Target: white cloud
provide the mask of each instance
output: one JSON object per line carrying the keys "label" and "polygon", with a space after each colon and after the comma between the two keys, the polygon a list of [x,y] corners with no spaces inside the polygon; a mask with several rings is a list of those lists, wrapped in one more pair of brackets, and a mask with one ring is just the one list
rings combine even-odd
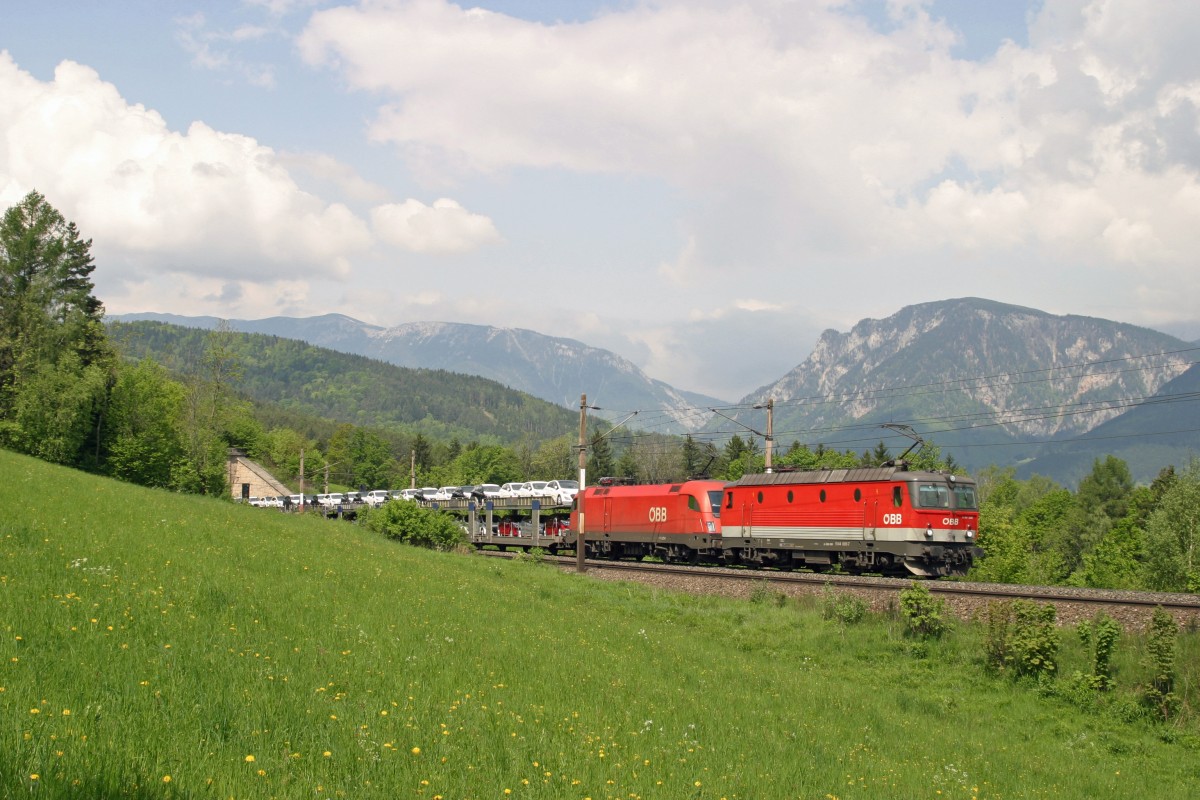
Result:
{"label": "white cloud", "polygon": [[344,205],[328,204],[298,188],[272,150],[245,136],[219,132],[197,121],[184,134],[168,129],[160,114],[123,100],[112,85],[102,81],[94,70],[72,62],[59,64],[52,82],[42,82],[19,70],[7,53],[0,53],[0,96],[5,96],[5,113],[0,118],[0,201],[10,204],[30,190],[36,189],[95,240],[94,250],[118,273],[157,272],[194,273],[235,279],[345,275],[349,258],[366,250],[372,242],[366,224]]}
{"label": "white cloud", "polygon": [[371,211],[373,231],[381,240],[410,251],[421,253],[443,254],[468,252],[483,246],[500,242],[500,237],[492,221],[486,216],[469,212],[453,200],[441,198],[429,206],[411,198],[401,203],[378,206]]}
{"label": "white cloud", "polygon": [[398,146],[415,172],[428,176],[525,168],[656,175],[690,193],[685,253],[659,272],[681,282],[706,271],[754,268],[765,274],[793,271],[796,261],[836,254],[882,276],[886,258],[1005,250],[1031,255],[1038,272],[1064,256],[1132,271],[1181,263],[1200,247],[1200,226],[1180,223],[1199,214],[1195,128],[1169,139],[1169,129],[1185,111],[1195,120],[1199,58],[1187,32],[1200,29],[1200,4],[1046,0],[1032,26],[1029,48],[1007,43],[984,63],[954,59],[955,34],[920,2],[891,3],[892,25],[882,33],[841,3],[703,3],[668,0],[622,7],[583,23],[541,24],[434,0],[371,4],[315,12],[299,42],[306,59],[338,70],[351,85],[383,97],[370,135]]}
{"label": "white cloud", "polygon": [[734,300],[733,306],[740,310],[749,312],[774,311],[779,311],[783,309],[783,305],[750,298]]}

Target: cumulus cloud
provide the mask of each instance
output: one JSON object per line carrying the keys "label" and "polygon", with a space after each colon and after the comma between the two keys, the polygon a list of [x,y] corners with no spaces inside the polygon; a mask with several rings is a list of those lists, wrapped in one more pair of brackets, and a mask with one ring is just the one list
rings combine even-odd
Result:
{"label": "cumulus cloud", "polygon": [[620,6],[583,23],[543,24],[435,0],[344,7],[316,12],[299,41],[305,59],[338,70],[350,85],[385,97],[370,130],[374,139],[397,146],[415,171],[433,174],[529,168],[654,175],[694,193],[685,236],[692,237],[684,258],[660,270],[675,280],[702,269],[791,270],[797,258],[847,257],[880,271],[884,255],[914,257],[935,252],[975,253],[1005,248],[1034,254],[1043,266],[1063,258],[1129,270],[1184,263],[1200,245],[1198,168],[1199,58],[1187,32],[1200,28],[1200,4],[1046,0],[1032,23],[1028,47],[1007,42],[985,61],[954,58],[958,35],[923,2],[888,3],[893,18],[880,27],[842,3],[709,3],[674,0]]}
{"label": "cumulus cloud", "polygon": [[469,212],[452,199],[442,198],[428,206],[414,199],[408,199],[402,203],[381,205],[371,210],[372,229],[381,240],[413,252],[439,254],[468,252],[482,246],[499,242],[500,236],[492,221],[486,216]]}
{"label": "cumulus cloud", "polygon": [[162,271],[241,279],[252,273],[260,278],[345,275],[349,257],[367,249],[372,241],[366,223],[344,205],[327,203],[299,189],[272,150],[245,136],[221,132],[197,121],[185,133],[170,130],[157,112],[126,102],[112,85],[103,81],[93,69],[68,61],[59,65],[51,82],[42,82],[21,71],[6,52],[0,53],[0,95],[5,97],[5,112],[0,118],[0,202],[10,205],[30,190],[36,189],[96,239],[96,253],[111,256],[111,268],[120,271]]}

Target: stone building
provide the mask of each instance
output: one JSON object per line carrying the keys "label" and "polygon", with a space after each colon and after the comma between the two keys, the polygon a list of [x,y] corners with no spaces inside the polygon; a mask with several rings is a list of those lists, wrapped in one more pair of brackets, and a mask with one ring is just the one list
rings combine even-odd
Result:
{"label": "stone building", "polygon": [[282,484],[263,467],[249,458],[244,450],[230,447],[228,452],[227,465],[227,477],[232,496],[236,500],[245,500],[250,497],[281,496],[292,494],[291,490]]}

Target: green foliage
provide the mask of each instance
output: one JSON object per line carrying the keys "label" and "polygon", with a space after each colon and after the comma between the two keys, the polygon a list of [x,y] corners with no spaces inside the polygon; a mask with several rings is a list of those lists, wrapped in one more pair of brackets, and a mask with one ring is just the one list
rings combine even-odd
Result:
{"label": "green foliage", "polygon": [[1121,633],[1121,627],[1115,620],[1101,612],[1090,622],[1081,623],[1078,627],[1077,632],[1083,644],[1093,655],[1093,666],[1091,674],[1084,677],[1088,686],[1097,691],[1108,691],[1113,687],[1112,668],[1112,658]]}
{"label": "green foliage", "polygon": [[361,523],[367,528],[390,538],[409,544],[440,550],[451,550],[466,541],[465,534],[453,517],[445,513],[421,507],[414,503],[394,500],[387,502],[375,509],[368,509],[360,512]]}
{"label": "green foliage", "polygon": [[1175,693],[1176,667],[1175,663],[1178,627],[1173,617],[1161,607],[1157,607],[1152,615],[1145,658],[1146,664],[1151,671],[1151,679],[1143,692],[1143,700],[1160,719],[1166,720],[1178,713],[1180,702]]}
{"label": "green foliage", "polygon": [[1032,601],[1016,600],[1013,604],[1013,621],[1008,649],[1011,655],[1010,666],[1016,676],[1028,676],[1036,678],[1053,677],[1057,672],[1057,656],[1060,642],[1056,624],[1056,608],[1051,604],[1038,604]]}
{"label": "green foliage", "polygon": [[681,469],[683,476],[688,477],[698,476],[701,472],[707,468],[706,459],[704,455],[704,447],[695,441],[691,434],[685,436],[681,454]]}
{"label": "green foliage", "polygon": [[532,456],[530,475],[547,480],[566,478],[578,472],[578,455],[577,438],[566,435],[542,441]]}
{"label": "green foliage", "polygon": [[[977,475],[981,501],[979,543],[987,555],[973,566],[971,578],[983,581],[1037,584],[1057,584],[1132,589],[1187,586],[1178,569],[1186,561],[1185,550],[1168,540],[1151,542],[1145,531],[1159,504],[1179,483],[1172,469],[1165,469],[1152,487],[1130,487],[1127,466],[1119,459],[1096,460],[1079,493],[1073,493],[1038,475],[1018,482],[1012,469],[987,468]],[[1185,533],[1187,512],[1157,518],[1164,539],[1167,529]],[[1114,519],[1109,513],[1124,513]]]}
{"label": "green foliage", "polygon": [[397,461],[393,457],[387,441],[380,436],[366,429],[346,424],[339,426],[327,445],[325,459],[336,471],[340,482],[356,489],[365,485],[368,489],[392,486],[394,476],[399,472]]}
{"label": "green foliage", "polygon": [[105,429],[107,450],[106,471],[116,478],[151,487],[172,487],[172,473],[185,457],[184,437],[182,428],[185,394],[182,386],[169,378],[164,369],[152,361],[144,360],[135,365],[121,369],[110,396],[108,424]]}
{"label": "green foliage", "polygon": [[798,442],[794,442],[784,454],[775,456],[775,465],[791,467],[798,469],[842,469],[855,467],[859,465],[859,457],[849,450],[845,451],[830,450],[821,445],[813,450]]}
{"label": "green foliage", "polygon": [[1079,502],[1086,511],[1098,510],[1103,513],[1111,520],[1118,520],[1126,515],[1128,508],[1128,498],[1134,487],[1133,479],[1126,462],[1109,454],[1103,461],[1094,459],[1092,471],[1080,481],[1078,492]]}
{"label": "green foliage", "polygon": [[1152,589],[1181,592],[1200,592],[1200,460],[1194,459],[1183,473],[1175,476],[1163,493],[1156,509],[1149,516],[1144,540],[1145,582]]}
{"label": "green foliage", "polygon": [[863,621],[869,608],[867,601],[857,595],[847,592],[838,592],[827,582],[821,589],[820,606],[822,617],[827,620],[835,620],[842,626],[857,624]]}
{"label": "green foliage", "polygon": [[74,224],[68,222],[38,192],[31,192],[0,217],[0,444],[56,463],[69,464],[94,463],[97,450],[96,438],[114,359],[101,323],[102,305],[92,294],[90,241],[82,240]]}
{"label": "green foliage", "polygon": [[[537,442],[577,429],[576,413],[510,389],[494,381],[440,370],[402,368],[372,359],[335,352],[293,340],[258,334],[230,333],[222,343],[240,364],[242,375],[237,387],[249,398],[364,427],[376,427],[448,440],[456,436],[461,440],[481,439],[493,443]],[[157,322],[110,323],[109,333],[127,358],[151,357],[171,370],[185,375],[202,371],[206,332]],[[428,466],[427,453],[418,452],[418,466]]]}
{"label": "green foliage", "polygon": [[787,605],[789,599],[787,594],[771,587],[770,583],[765,580],[755,582],[750,592],[749,599],[751,603],[757,605],[772,604],[778,607],[782,607]]}
{"label": "green foliage", "polygon": [[1009,674],[1016,678],[1027,677],[1042,681],[1053,678],[1057,672],[1057,656],[1060,643],[1058,631],[1055,626],[1056,612],[1053,605],[1021,600],[989,602],[986,615],[985,652],[986,664],[994,671]]}
{"label": "green foliage", "polygon": [[989,601],[986,606],[983,622],[984,628],[984,644],[983,649],[985,666],[993,673],[1004,673],[1010,660],[1009,649],[1009,632],[1012,622],[1013,613],[1011,601]]}
{"label": "green foliage", "polygon": [[905,625],[906,634],[921,639],[939,638],[946,630],[945,613],[945,601],[939,598],[934,598],[927,584],[914,580],[909,587],[900,592],[900,606]]}
{"label": "green foliage", "polygon": [[587,473],[595,478],[616,475],[616,467],[611,446],[607,438],[597,434],[591,438],[587,455]]}

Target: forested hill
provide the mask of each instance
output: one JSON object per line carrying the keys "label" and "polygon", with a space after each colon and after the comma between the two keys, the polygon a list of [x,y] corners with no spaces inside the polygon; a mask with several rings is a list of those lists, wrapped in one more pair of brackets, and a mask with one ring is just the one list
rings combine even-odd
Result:
{"label": "forested hill", "polygon": [[206,353],[216,338],[240,368],[241,376],[235,383],[236,390],[254,400],[355,425],[409,430],[439,437],[507,444],[534,442],[563,435],[577,429],[578,414],[486,379],[440,370],[403,368],[361,356],[350,355],[275,336],[224,331],[218,333],[157,322],[108,323],[109,335],[125,357],[134,360],[149,358],[182,375],[198,374],[204,367]]}

